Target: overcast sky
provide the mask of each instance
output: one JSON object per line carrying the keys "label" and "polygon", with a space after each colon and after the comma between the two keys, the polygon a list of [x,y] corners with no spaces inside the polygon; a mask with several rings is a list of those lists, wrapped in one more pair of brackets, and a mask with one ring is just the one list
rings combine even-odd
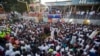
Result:
{"label": "overcast sky", "polygon": [[67,1],[65,0],[41,0],[41,3],[44,4],[46,3],[44,2],[50,2],[61,1]]}

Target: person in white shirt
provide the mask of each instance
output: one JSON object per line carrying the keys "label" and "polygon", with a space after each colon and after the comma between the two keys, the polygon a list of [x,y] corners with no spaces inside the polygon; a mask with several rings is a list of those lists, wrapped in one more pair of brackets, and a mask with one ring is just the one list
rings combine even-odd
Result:
{"label": "person in white shirt", "polygon": [[72,44],[76,43],[76,36],[72,36],[72,40],[71,38],[70,44]]}
{"label": "person in white shirt", "polygon": [[14,51],[16,52],[12,52],[11,55],[12,56],[16,56],[14,55],[18,54],[20,55],[20,51]]}
{"label": "person in white shirt", "polygon": [[13,51],[12,49],[9,49],[5,51],[5,56],[11,56],[11,55]]}
{"label": "person in white shirt", "polygon": [[6,47],[9,47],[9,49],[13,49],[15,47],[11,44],[13,43],[8,42],[10,43],[6,43]]}
{"label": "person in white shirt", "polygon": [[84,50],[86,52],[89,48],[90,47],[89,44],[87,44]]}
{"label": "person in white shirt", "polygon": [[60,44],[56,46],[56,51],[60,50],[61,46]]}
{"label": "person in white shirt", "polygon": [[0,50],[3,51],[4,51],[4,49],[0,44]]}
{"label": "person in white shirt", "polygon": [[31,46],[28,44],[26,44],[25,47],[28,52],[32,51],[31,50]]}
{"label": "person in white shirt", "polygon": [[53,28],[51,28],[51,39],[54,39],[54,33],[55,29]]}

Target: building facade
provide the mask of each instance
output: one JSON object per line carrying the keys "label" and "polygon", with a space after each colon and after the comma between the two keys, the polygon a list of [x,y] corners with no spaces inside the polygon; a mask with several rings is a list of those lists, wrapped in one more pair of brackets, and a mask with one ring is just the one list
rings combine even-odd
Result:
{"label": "building facade", "polygon": [[73,11],[79,11],[77,10],[83,11],[87,11],[88,10],[89,11],[94,10],[98,12],[100,11],[100,0],[69,0],[65,1],[60,1],[52,2],[48,2],[45,4],[49,7],[50,11],[52,8],[56,8],[62,10],[63,12],[70,11],[70,10]]}

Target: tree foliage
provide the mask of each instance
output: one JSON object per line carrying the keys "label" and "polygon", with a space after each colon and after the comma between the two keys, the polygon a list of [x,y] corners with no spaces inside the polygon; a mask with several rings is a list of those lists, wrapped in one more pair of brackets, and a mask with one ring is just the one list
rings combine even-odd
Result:
{"label": "tree foliage", "polygon": [[[21,12],[21,13],[27,10],[26,4],[24,3],[19,2],[16,0],[1,0],[2,3],[6,12],[15,11]],[[29,0],[25,0],[28,2],[29,2]]]}
{"label": "tree foliage", "polygon": [[27,11],[27,7],[25,6],[28,6],[24,3],[19,2],[16,6],[17,7],[16,10],[17,11],[21,13]]}

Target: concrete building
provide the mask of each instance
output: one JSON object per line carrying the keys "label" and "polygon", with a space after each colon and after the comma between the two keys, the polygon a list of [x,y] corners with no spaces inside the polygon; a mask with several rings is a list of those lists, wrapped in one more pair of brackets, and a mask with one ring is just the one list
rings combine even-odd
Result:
{"label": "concrete building", "polygon": [[66,11],[73,10],[71,11],[76,10],[93,10],[100,11],[100,0],[69,0],[65,1],[61,1],[51,2],[47,2],[46,5],[50,8],[48,9],[54,8],[58,8],[64,11],[65,10]]}
{"label": "concrete building", "polygon": [[[49,10],[51,10],[55,8],[56,9],[57,9],[61,10],[62,14],[66,16],[66,12],[71,12],[72,14],[70,19],[70,17],[66,17],[65,16],[64,21],[69,22],[70,20],[74,22],[75,23],[81,23],[81,25],[83,21],[88,19],[89,22],[93,24],[99,24],[100,26],[100,0],[68,0],[66,1],[61,1],[51,2],[47,2],[46,4],[49,8]],[[86,14],[88,10],[89,14],[91,11],[95,11],[96,14],[92,15],[93,16],[89,15],[84,14],[86,15],[79,15],[77,18],[76,12],[79,12],[77,11],[82,11],[80,12],[85,11]],[[69,15],[68,13],[67,15]],[[74,15],[73,16],[73,14],[74,14]],[[78,19],[78,17],[79,17],[79,18]]]}

